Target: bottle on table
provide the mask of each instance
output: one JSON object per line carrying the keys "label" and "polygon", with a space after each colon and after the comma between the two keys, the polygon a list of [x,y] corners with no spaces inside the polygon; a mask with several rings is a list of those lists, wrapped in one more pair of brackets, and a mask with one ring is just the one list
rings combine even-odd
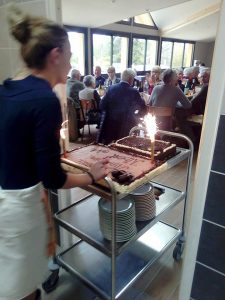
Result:
{"label": "bottle on table", "polygon": [[191,86],[191,90],[193,91],[193,95],[195,93],[196,81],[194,77],[192,80]]}
{"label": "bottle on table", "polygon": [[144,82],[143,90],[145,94],[146,92],[148,95],[148,83],[146,79]]}
{"label": "bottle on table", "polygon": [[185,81],[184,91],[184,95],[188,95],[189,91],[189,89],[188,80]]}
{"label": "bottle on table", "polygon": [[139,88],[139,93],[143,93],[143,83],[144,82],[140,81]]}

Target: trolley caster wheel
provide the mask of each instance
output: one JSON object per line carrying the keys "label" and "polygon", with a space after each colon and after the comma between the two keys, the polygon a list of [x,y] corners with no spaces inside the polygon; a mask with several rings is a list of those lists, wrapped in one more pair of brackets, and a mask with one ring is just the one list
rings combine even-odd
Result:
{"label": "trolley caster wheel", "polygon": [[179,261],[181,258],[184,248],[184,247],[183,243],[180,243],[178,242],[175,247],[173,251],[173,257],[175,261]]}
{"label": "trolley caster wheel", "polygon": [[57,269],[53,271],[52,272],[48,278],[42,283],[42,287],[46,293],[49,293],[53,291],[57,286],[57,285],[59,278],[59,269]]}

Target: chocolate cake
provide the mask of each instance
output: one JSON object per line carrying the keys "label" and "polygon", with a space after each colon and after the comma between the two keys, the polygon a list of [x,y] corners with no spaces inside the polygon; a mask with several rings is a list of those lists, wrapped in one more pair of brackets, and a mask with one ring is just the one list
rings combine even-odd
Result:
{"label": "chocolate cake", "polygon": [[[77,173],[77,169],[85,171],[89,169],[91,165],[100,160],[105,159],[109,159],[109,166],[108,164],[109,173],[107,176],[111,178],[114,182],[114,185],[117,191],[123,193],[128,193],[135,188],[147,182],[159,174],[167,169],[166,162],[157,160],[151,161],[150,157],[144,156],[139,153],[131,153],[126,149],[117,149],[112,146],[105,146],[96,144],[92,144],[80,148],[68,153],[66,158],[62,158],[63,167],[68,171]],[[108,187],[106,181],[101,181],[100,184]]]}
{"label": "chocolate cake", "polygon": [[[112,146],[120,150],[128,151],[134,153],[136,153],[149,157],[151,156],[151,141],[149,138],[145,138],[134,136],[130,136],[121,139],[116,142],[116,143],[112,144]],[[176,145],[169,142],[164,141],[160,140],[156,140],[155,142],[154,151],[154,156],[156,160],[162,160],[167,159],[176,155]]]}

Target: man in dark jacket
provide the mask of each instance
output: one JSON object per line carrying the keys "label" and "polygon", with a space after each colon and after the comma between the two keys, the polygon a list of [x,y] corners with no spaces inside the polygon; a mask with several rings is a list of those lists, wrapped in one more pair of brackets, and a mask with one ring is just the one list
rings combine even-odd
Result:
{"label": "man in dark jacket", "polygon": [[80,81],[81,77],[80,71],[76,69],[73,69],[71,73],[71,78],[67,80],[67,101],[68,109],[69,129],[69,133],[70,141],[76,141],[77,137],[81,136],[79,129],[82,128],[82,123],[80,119],[80,107],[79,92],[84,89],[84,84]]}
{"label": "man in dark jacket", "polygon": [[96,66],[95,68],[95,72],[94,72],[96,83],[95,81],[96,87],[97,89],[99,86],[103,86],[105,82],[105,78],[101,75],[101,68],[100,66]]}
{"label": "man in dark jacket", "polygon": [[128,135],[131,128],[135,126],[140,123],[140,119],[146,112],[146,108],[144,100],[141,97],[138,91],[132,87],[135,75],[135,72],[131,69],[126,69],[122,74],[120,83],[110,86],[106,94],[102,100],[100,104],[100,108],[102,112],[102,118],[98,142],[108,144],[115,140],[119,139]]}

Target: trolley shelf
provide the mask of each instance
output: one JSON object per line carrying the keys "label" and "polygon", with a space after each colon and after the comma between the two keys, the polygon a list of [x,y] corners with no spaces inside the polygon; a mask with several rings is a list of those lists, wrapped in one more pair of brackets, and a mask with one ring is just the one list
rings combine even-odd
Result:
{"label": "trolley shelf", "polygon": [[[100,230],[99,222],[99,218],[98,205],[99,197],[95,195],[91,195],[68,207],[62,210],[55,214],[55,219],[60,225],[68,230],[107,255],[110,256],[112,252],[111,249],[111,243],[104,238]],[[185,193],[153,182],[151,183],[155,186],[166,191],[159,197],[159,200],[156,200],[156,214],[155,218],[149,221],[140,222],[136,222],[137,228],[137,233],[135,237],[131,240],[127,242],[123,243],[117,243],[116,255],[120,254],[128,245],[133,242],[137,239],[145,232],[157,222],[161,219],[166,212],[172,208],[185,198]]]}
{"label": "trolley shelf", "polygon": [[[142,275],[144,271],[154,263],[179,237],[181,231],[178,229],[162,222],[158,222],[146,232],[120,255],[116,259],[116,299]],[[105,299],[110,299],[111,287],[111,259],[90,245],[83,241],[79,241],[79,242],[60,254],[57,258],[60,265],[73,274],[77,276],[92,289]]]}

